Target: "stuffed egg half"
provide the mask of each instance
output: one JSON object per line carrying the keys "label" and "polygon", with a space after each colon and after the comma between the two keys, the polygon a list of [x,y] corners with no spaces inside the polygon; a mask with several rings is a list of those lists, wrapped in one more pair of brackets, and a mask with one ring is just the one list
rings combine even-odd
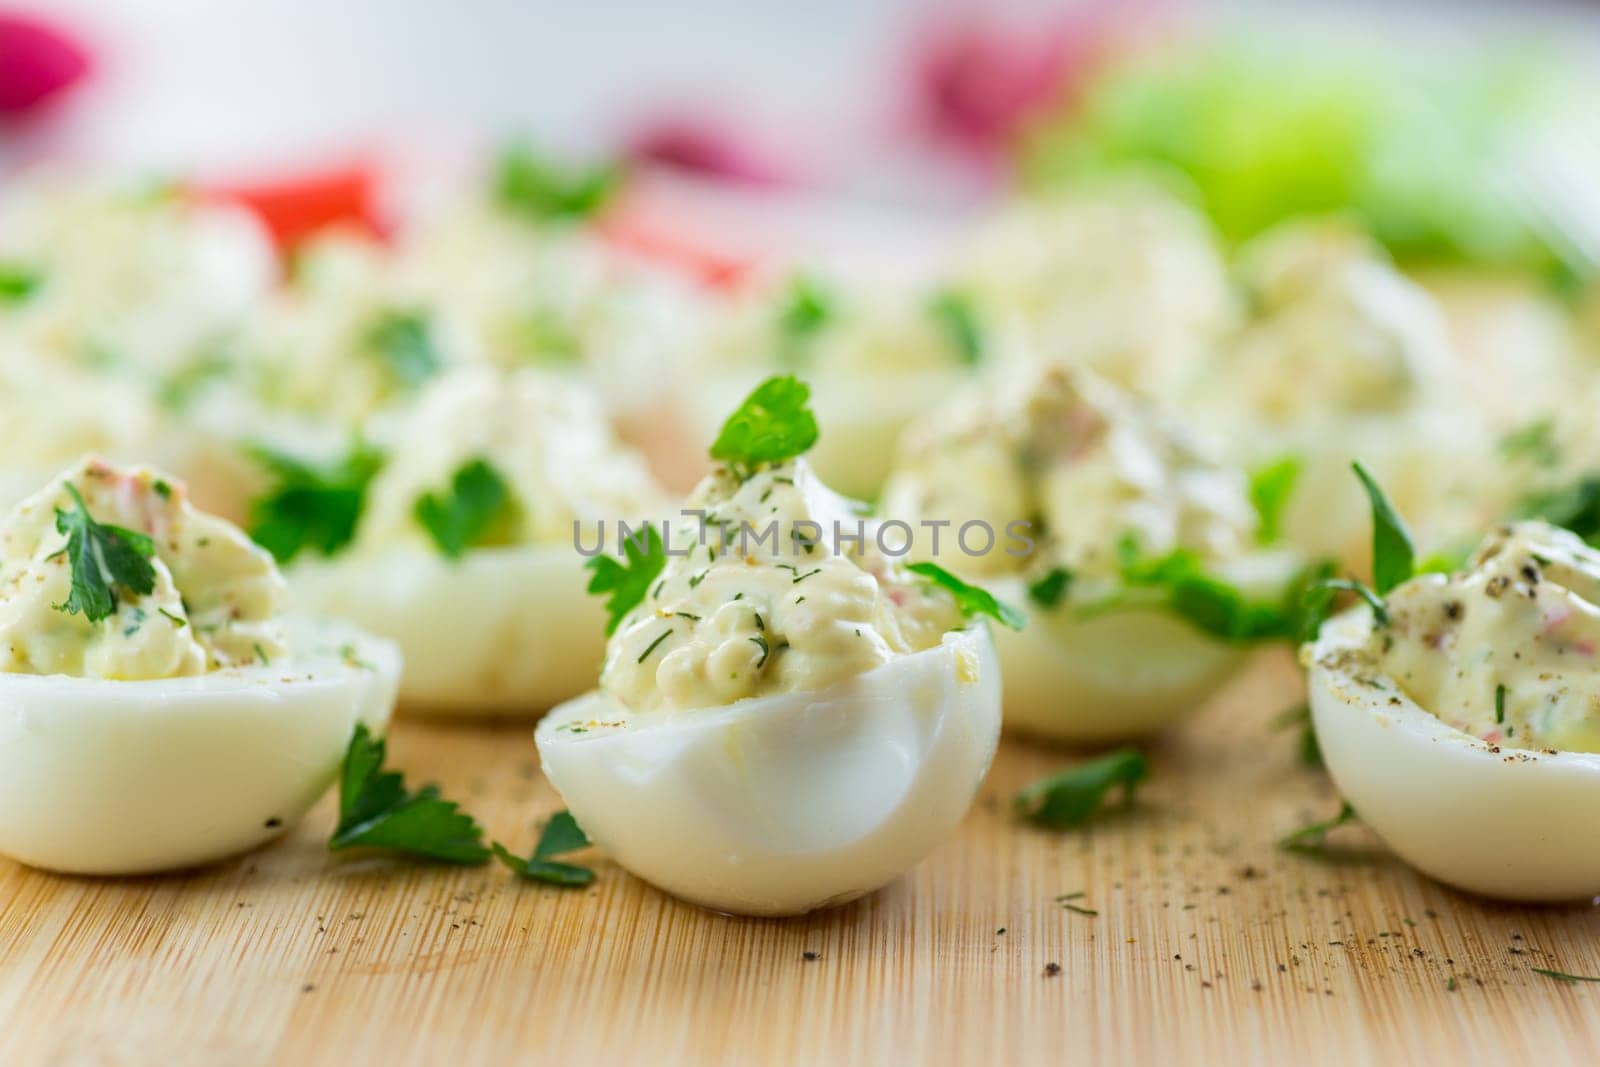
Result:
{"label": "stuffed egg half", "polygon": [[232,525],[193,509],[182,484],[146,468],[119,469],[89,458],[16,506],[0,525],[0,852],[32,865],[73,873],[130,874],[202,864],[256,847],[295,823],[329,786],[357,722],[381,731],[391,710],[401,667],[396,648],[343,623],[289,620],[282,615],[283,583],[271,558]]}
{"label": "stuffed egg half", "polygon": [[368,485],[352,541],[323,560],[304,552],[289,572],[293,597],[306,610],[349,619],[400,644],[407,660],[400,698],[405,708],[449,714],[514,714],[540,711],[591,686],[603,654],[603,612],[585,592],[587,579],[578,545],[595,543],[600,526],[634,519],[656,508],[661,497],[641,459],[616,440],[592,395],[574,384],[531,368],[509,373],[480,367],[452,370],[428,382],[414,406],[373,430],[374,447],[385,456]]}
{"label": "stuffed egg half", "polygon": [[[965,814],[996,750],[1000,710],[1000,672],[986,623],[969,623],[951,591],[907,570],[877,546],[874,524],[819,482],[804,459],[787,459],[750,470],[722,464],[697,488],[686,507],[700,514],[669,526],[653,555],[633,551],[625,578],[619,568],[609,586],[634,589],[637,603],[620,602],[598,689],[555,709],[536,730],[544,771],[587,833],[629,871],[674,895],[712,909],[751,915],[791,915],[848,901],[893,881],[949,834]],[[861,536],[860,542],[835,542],[834,529]]]}
{"label": "stuffed egg half", "polygon": [[[1201,445],[1153,409],[1089,374],[1056,363],[953,399],[907,431],[881,512],[924,531],[918,550],[964,576],[993,583],[1008,601],[1028,608],[1028,626],[995,635],[1004,671],[1006,723],[1020,732],[1063,741],[1101,742],[1156,733],[1199,704],[1242,663],[1254,633],[1243,627],[1247,604],[1278,601],[1296,569],[1291,555],[1258,549],[1257,520],[1242,473],[1210,458]],[[1199,585],[1235,599],[1239,618],[1203,626],[1173,607],[1175,591]]]}
{"label": "stuffed egg half", "polygon": [[1459,889],[1510,900],[1549,901],[1600,896],[1600,570],[1600,554],[1567,531],[1530,521],[1498,529],[1484,541],[1461,573],[1418,575],[1389,592],[1381,620],[1366,606],[1333,619],[1304,651],[1314,723],[1325,762],[1340,789],[1362,818],[1399,856],[1426,874]]}

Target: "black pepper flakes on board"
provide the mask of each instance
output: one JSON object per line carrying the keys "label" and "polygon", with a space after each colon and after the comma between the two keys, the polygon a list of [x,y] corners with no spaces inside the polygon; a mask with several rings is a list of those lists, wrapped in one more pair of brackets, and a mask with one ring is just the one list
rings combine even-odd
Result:
{"label": "black pepper flakes on board", "polygon": [[1062,969],[1059,963],[1051,961],[1046,964],[1043,973],[1044,977],[1055,977],[1060,975]]}

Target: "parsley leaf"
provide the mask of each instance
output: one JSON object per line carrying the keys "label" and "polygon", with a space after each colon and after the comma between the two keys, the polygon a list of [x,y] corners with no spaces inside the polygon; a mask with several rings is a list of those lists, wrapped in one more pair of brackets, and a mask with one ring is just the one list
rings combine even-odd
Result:
{"label": "parsley leaf", "polygon": [[587,589],[590,594],[611,593],[605,605],[608,613],[607,636],[613,634],[622,620],[646,597],[652,584],[665,566],[666,560],[665,548],[660,534],[652,524],[623,540],[626,565],[607,555],[599,555],[587,562],[586,567],[594,572]]}
{"label": "parsley leaf", "polygon": [[814,445],[819,435],[818,425],[808,405],[810,388],[792,375],[770,377],[754,390],[728,418],[710,449],[711,459],[726,463],[746,475],[760,465],[781,462],[803,454]]}
{"label": "parsley leaf", "polygon": [[509,147],[500,157],[494,181],[494,194],[502,206],[537,221],[587,218],[597,213],[610,201],[621,185],[624,171],[614,164],[588,168],[563,167],[525,145]]}
{"label": "parsley leaf", "polygon": [[531,857],[525,860],[516,856],[498,842],[492,845],[495,854],[503,864],[523,878],[562,886],[579,887],[592,883],[595,876],[593,870],[585,867],[554,861],[552,857],[589,847],[590,842],[569,812],[564,810],[552,817],[545,827]]}
{"label": "parsley leaf", "polygon": [[937,564],[930,562],[920,562],[907,565],[907,570],[925,578],[952,594],[963,616],[969,618],[978,615],[988,615],[1012,630],[1021,630],[1026,622],[1026,616],[1019,610],[999,600],[986,590],[966,583]]}
{"label": "parsley leaf", "polygon": [[443,361],[434,343],[427,317],[418,311],[390,311],[380,316],[368,332],[366,340],[368,350],[381,360],[395,380],[407,388],[415,388],[442,370]]}
{"label": "parsley leaf", "polygon": [[1101,808],[1109,791],[1118,785],[1122,785],[1124,806],[1132,806],[1135,788],[1148,776],[1148,765],[1145,757],[1135,748],[1120,749],[1100,758],[1053,774],[1026,785],[1015,796],[1013,806],[1016,813],[1036,825],[1053,829],[1070,829],[1085,823]]}
{"label": "parsley leaf", "polygon": [[351,542],[365,502],[366,488],[383,463],[382,455],[358,440],[350,454],[333,464],[319,467],[264,446],[253,446],[249,452],[271,473],[275,483],[270,491],[251,503],[249,535],[281,563],[287,563],[305,548],[330,556]]}
{"label": "parsley leaf", "polygon": [[985,347],[983,334],[973,303],[967,295],[954,290],[946,290],[937,294],[928,305],[929,312],[946,335],[962,363],[975,366],[983,361]]}
{"label": "parsley leaf", "polygon": [[1029,599],[1038,606],[1048,609],[1056,607],[1070,588],[1074,576],[1070,570],[1062,567],[1054,567],[1042,577],[1028,585],[1027,590]]}
{"label": "parsley leaf", "polygon": [[67,537],[67,545],[60,551],[67,556],[71,569],[71,591],[65,603],[53,607],[69,614],[83,614],[89,622],[96,623],[114,614],[117,608],[119,588],[137,596],[147,595],[154,590],[155,570],[149,559],[155,554],[154,542],[148,535],[113,525],[97,523],[91,516],[77,488],[69,482],[66,487],[76,506],[72,512],[55,511],[56,530]]}
{"label": "parsley leaf", "polygon": [[1413,544],[1407,527],[1381,489],[1365,467],[1356,461],[1352,467],[1365,489],[1371,505],[1373,528],[1373,575],[1375,592],[1381,596],[1413,576],[1415,564]]}
{"label": "parsley leaf", "polygon": [[483,544],[497,523],[510,517],[512,504],[508,487],[496,469],[481,457],[464,462],[454,473],[449,491],[441,494],[427,492],[417,499],[413,510],[414,516],[427,532],[440,552],[449,559],[458,559],[468,548]]}
{"label": "parsley leaf", "polygon": [[13,262],[0,262],[0,303],[19,303],[26,300],[39,288],[43,281],[42,273],[24,264]]}
{"label": "parsley leaf", "polygon": [[357,724],[341,768],[338,825],[328,844],[331,851],[361,846],[386,849],[449,863],[475,865],[487,862],[491,852],[482,844],[483,829],[453,802],[441,799],[437,785],[428,785],[413,793],[407,790],[400,773],[381,770],[386,756],[386,740],[373,737],[364,722]]}
{"label": "parsley leaf", "polygon": [[1358,818],[1352,805],[1347,802],[1342,802],[1340,810],[1336,816],[1331,819],[1313,823],[1296,830],[1281,838],[1277,843],[1278,848],[1290,851],[1313,852],[1320,850],[1323,846],[1328,833],[1353,821]]}
{"label": "parsley leaf", "polygon": [[1303,468],[1303,462],[1298,456],[1289,455],[1276,460],[1253,472],[1250,477],[1249,496],[1259,519],[1256,535],[1259,544],[1274,544],[1281,538],[1283,515]]}

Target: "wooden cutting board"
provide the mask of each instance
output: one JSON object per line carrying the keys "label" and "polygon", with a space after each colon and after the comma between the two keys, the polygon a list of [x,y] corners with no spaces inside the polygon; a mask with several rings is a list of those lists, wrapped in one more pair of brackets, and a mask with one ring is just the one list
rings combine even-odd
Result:
{"label": "wooden cutting board", "polygon": [[[1467,898],[1426,881],[1395,861],[1360,827],[1341,832],[1331,860],[1275,851],[1277,836],[1338,806],[1325,777],[1298,765],[1293,737],[1272,731],[1268,720],[1299,696],[1287,656],[1265,655],[1186,728],[1154,752],[1154,774],[1136,810],[1060,835],[1017,826],[1006,807],[1017,786],[1077,757],[1008,741],[962,830],[905,879],[860,903],[795,921],[751,921],[710,914],[667,898],[600,859],[597,884],[576,892],[516,883],[501,868],[451,869],[326,854],[331,802],[284,842],[228,865],[180,876],[126,880],[57,878],[0,861],[0,1064],[361,1064],[563,1062],[1033,1063],[1071,1061],[1325,1063],[1528,1060],[1594,1063],[1600,1043],[1600,984],[1562,984],[1530,972],[1532,966],[1600,976],[1600,911],[1592,907],[1518,908]],[[524,851],[559,802],[540,776],[528,728],[407,724],[396,726],[390,754],[414,781],[436,779],[501,837]],[[1090,916],[1062,909],[1055,897],[1078,892]]]}

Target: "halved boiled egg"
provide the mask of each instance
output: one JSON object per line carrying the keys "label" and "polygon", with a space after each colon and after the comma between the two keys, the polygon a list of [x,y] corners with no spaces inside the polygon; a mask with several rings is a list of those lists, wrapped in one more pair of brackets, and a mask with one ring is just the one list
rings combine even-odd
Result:
{"label": "halved boiled egg", "polygon": [[995,752],[1000,719],[1000,671],[986,626],[966,619],[975,610],[1015,621],[992,597],[935,568],[919,571],[901,565],[851,503],[825,487],[800,457],[818,436],[804,384],[777,377],[760,386],[724,426],[711,453],[720,462],[689,498],[681,519],[627,546],[623,557],[597,559],[595,588],[610,592],[611,633],[598,689],[552,710],[535,733],[545,771],[580,825],[629,871],[669,892],[705,907],[751,915],[793,915],[853,899],[895,879],[948,834],[966,812]]}
{"label": "halved boiled egg", "polygon": [[880,512],[922,531],[915,551],[950,569],[992,583],[1004,600],[1027,608],[1028,626],[995,637],[1005,676],[1005,711],[1008,728],[1052,740],[1094,743],[1154,734],[1195,708],[1242,664],[1255,633],[1226,619],[1185,615],[1196,589],[1211,598],[1207,606],[1242,614],[1248,605],[1279,601],[1297,565],[1290,553],[1262,551],[1256,544],[1257,520],[1241,473],[1217,462],[1158,412],[1090,374],[1061,365],[1042,365],[984,389],[972,389],[930,412],[906,433]]}
{"label": "halved boiled egg", "polygon": [[[1036,738],[1091,745],[1151,736],[1168,728],[1201,705],[1241,668],[1253,649],[1246,636],[1230,639],[1208,632],[1164,603],[1135,604],[1104,612],[1069,598],[1050,607],[1031,601],[1020,579],[1000,579],[990,584],[996,595],[1027,610],[1027,622],[1020,630],[996,629],[995,640],[1005,676],[1005,720],[1007,728]],[[1282,599],[1300,564],[1296,556],[1279,553],[1242,558],[1216,569],[1215,576],[1260,604]]]}
{"label": "halved boiled egg", "polygon": [[1305,652],[1314,725],[1325,762],[1338,787],[1360,816],[1401,858],[1433,878],[1467,891],[1510,900],[1557,901],[1600,896],[1600,673],[1595,666],[1595,638],[1600,632],[1600,555],[1566,532],[1532,522],[1497,530],[1462,574],[1419,576],[1391,591],[1385,606],[1386,622],[1376,622],[1371,608],[1362,607],[1329,621]]}
{"label": "halved boiled egg", "polygon": [[722,706],[636,713],[600,690],[556,708],[538,727],[537,741],[545,773],[589,836],[627,870],[675,896],[711,909],[747,915],[792,915],[847,902],[892,882],[946,838],[965,815],[993,757],[1000,725],[1000,670],[986,626],[950,633],[936,647],[898,657],[873,670],[820,689],[779,693]]}
{"label": "halved boiled egg", "polygon": [[207,863],[261,845],[297,822],[332,782],[356,723],[381,731],[393,707],[401,660],[394,646],[340,622],[286,620],[278,613],[283,584],[270,557],[229,524],[192,509],[183,485],[147,469],[120,470],[90,458],[17,507],[0,527],[0,852],[35,866],[75,873],[128,875]]}
{"label": "halved boiled egg", "polygon": [[642,460],[616,440],[594,396],[574,383],[529,368],[506,374],[488,366],[449,371],[427,384],[414,407],[372,436],[387,458],[364,492],[365,504],[350,545],[322,560],[303,552],[288,572],[292,593],[303,610],[346,618],[399,643],[408,663],[399,698],[406,709],[445,714],[523,714],[542,711],[591,685],[602,660],[604,616],[596,601],[586,596],[585,551],[618,522],[636,521],[662,499]]}
{"label": "halved boiled egg", "polygon": [[597,601],[587,595],[582,559],[571,545],[479,547],[453,560],[420,546],[390,545],[348,560],[308,560],[292,569],[293,592],[299,603],[382,634],[404,649],[406,666],[401,695],[407,710],[445,714],[522,714],[545,709],[592,685],[602,654],[604,617]]}

